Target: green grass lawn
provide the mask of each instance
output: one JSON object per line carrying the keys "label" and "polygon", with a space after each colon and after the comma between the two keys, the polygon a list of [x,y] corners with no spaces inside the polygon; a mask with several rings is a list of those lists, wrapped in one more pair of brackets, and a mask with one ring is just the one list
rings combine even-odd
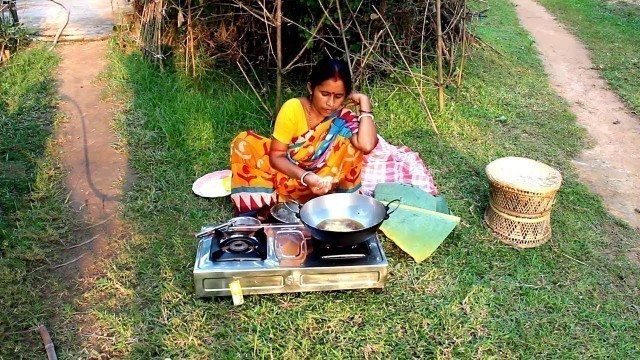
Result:
{"label": "green grass lawn", "polygon": [[[46,267],[61,263],[62,242],[68,240],[69,230],[74,224],[70,210],[65,203],[66,194],[62,185],[62,172],[59,167],[57,149],[54,142],[53,130],[60,120],[56,107],[58,100],[53,76],[59,60],[55,54],[46,50],[44,46],[34,46],[18,52],[4,66],[0,66],[0,359],[41,358],[45,355],[39,334],[32,328],[43,323],[51,329],[59,311],[63,306],[68,284],[64,283]],[[63,339],[62,335],[70,326],[53,333]],[[61,348],[70,345],[66,342]]]}
{"label": "green grass lawn", "polygon": [[593,63],[599,68],[613,90],[617,92],[629,105],[630,109],[640,115],[640,4],[632,1],[579,0],[567,1],[540,0],[540,2],[581,39],[591,51]]}
{"label": "green grass lawn", "polygon": [[[191,274],[197,243],[193,235],[202,225],[219,223],[232,216],[229,199],[204,200],[191,194],[191,182],[209,171],[228,168],[229,142],[238,132],[249,129],[268,135],[272,125],[260,108],[231,86],[228,76],[215,72],[197,83],[182,77],[180,69],[163,73],[143,62],[139,53],[114,51],[106,81],[112,97],[125,106],[115,124],[137,176],[124,201],[123,219],[131,235],[119,244],[116,255],[101,264],[105,276],[87,280],[88,291],[69,306],[57,296],[45,303],[38,291],[51,285],[51,294],[64,293],[46,273],[26,274],[29,264],[42,264],[57,240],[66,237],[68,224],[49,134],[55,120],[51,75],[56,59],[39,48],[13,63],[15,67],[0,69],[3,166],[10,160],[24,163],[24,177],[32,184],[15,195],[4,195],[16,186],[2,178],[3,253],[0,262],[0,306],[0,358],[39,358],[44,354],[36,334],[27,329],[50,318],[57,306],[60,319],[51,327],[60,358],[85,358],[102,353],[113,358],[151,359],[320,358],[462,358],[479,357],[524,358],[640,358],[639,269],[626,261],[625,252],[640,242],[638,234],[607,214],[600,200],[579,183],[569,160],[585,146],[584,131],[578,127],[566,104],[552,92],[528,35],[518,26],[513,9],[506,0],[494,1],[477,34],[506,54],[502,57],[487,49],[476,49],[466,68],[465,81],[459,95],[450,88],[447,109],[436,117],[441,136],[435,135],[416,101],[409,95],[384,85],[365,90],[373,95],[379,132],[392,144],[408,146],[421,153],[453,212],[463,221],[432,257],[418,265],[388,240],[384,241],[391,272],[388,286],[381,294],[369,290],[248,296],[242,306],[234,307],[230,298],[194,300]],[[493,239],[481,220],[488,201],[488,186],[483,167],[491,160],[508,155],[525,156],[546,162],[560,170],[565,178],[552,214],[553,240],[541,247],[519,252]],[[11,95],[4,91],[9,84],[25,90]],[[36,229],[48,231],[46,240],[33,234]],[[34,109],[13,104],[41,104]],[[79,323],[86,325],[80,332],[72,329]]]}
{"label": "green grass lawn", "polygon": [[[408,95],[383,86],[364,90],[373,94],[380,133],[393,144],[406,145],[421,153],[452,209],[463,221],[431,258],[418,265],[388,240],[383,243],[390,262],[391,279],[384,292],[354,291],[248,296],[241,307],[234,307],[230,299],[194,300],[191,272],[197,244],[192,235],[203,225],[220,223],[232,215],[229,199],[204,200],[191,194],[191,182],[209,171],[228,168],[229,141],[245,128],[269,135],[271,123],[259,108],[233,88],[226,76],[216,73],[197,83],[182,78],[180,70],[159,73],[136,53],[114,52],[107,81],[113,93],[126,107],[117,122],[118,131],[129,150],[129,159],[138,176],[125,202],[124,219],[131,228],[131,237],[120,245],[119,255],[106,261],[106,276],[99,279],[81,301],[93,304],[87,313],[76,314],[95,323],[94,333],[102,337],[84,337],[86,344],[99,343],[110,356],[140,359],[159,358],[411,358],[434,357],[567,358],[592,357],[637,358],[640,354],[638,287],[640,271],[625,260],[624,251],[640,241],[639,235],[606,213],[600,200],[579,183],[569,160],[584,147],[584,131],[576,125],[567,105],[552,92],[526,32],[519,27],[512,8],[506,1],[495,1],[478,31],[481,38],[498,47],[507,55],[503,58],[488,50],[476,49],[468,64],[464,86],[457,99],[452,88],[446,111],[436,117],[441,135],[436,137],[417,103]],[[519,252],[493,239],[481,222],[489,191],[483,168],[491,160],[508,155],[525,156],[540,160],[560,169],[565,179],[552,215],[553,241],[539,248]]]}

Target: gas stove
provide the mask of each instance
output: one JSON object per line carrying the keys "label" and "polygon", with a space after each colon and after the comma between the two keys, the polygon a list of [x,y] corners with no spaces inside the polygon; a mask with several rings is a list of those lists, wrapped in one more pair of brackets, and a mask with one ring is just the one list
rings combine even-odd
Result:
{"label": "gas stove", "polygon": [[218,229],[209,226],[202,229],[196,257],[193,271],[196,297],[232,296],[230,284],[238,280],[243,295],[275,293],[340,290],[368,288],[381,289],[387,284],[388,263],[377,234],[357,245],[344,247],[332,246],[312,238],[302,224],[262,224],[230,226]]}

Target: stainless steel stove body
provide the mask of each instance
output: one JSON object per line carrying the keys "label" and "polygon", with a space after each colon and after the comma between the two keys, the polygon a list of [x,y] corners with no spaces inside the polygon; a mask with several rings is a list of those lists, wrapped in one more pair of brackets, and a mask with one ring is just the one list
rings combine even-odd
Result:
{"label": "stainless steel stove body", "polygon": [[212,231],[213,228],[203,228],[203,232],[212,232],[200,239],[194,266],[194,276],[196,297],[231,296],[229,285],[232,281],[238,280],[245,295],[256,294],[337,290],[368,288],[382,289],[387,284],[388,262],[377,235],[353,247],[333,247],[312,238],[302,225],[294,224],[261,224],[263,225],[239,226]]}

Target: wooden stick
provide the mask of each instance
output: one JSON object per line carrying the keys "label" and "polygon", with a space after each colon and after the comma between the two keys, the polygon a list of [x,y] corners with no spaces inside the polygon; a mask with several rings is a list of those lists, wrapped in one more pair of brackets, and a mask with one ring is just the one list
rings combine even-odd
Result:
{"label": "wooden stick", "polygon": [[189,28],[188,26],[191,47],[190,51],[191,55],[192,75],[194,79],[196,76],[196,68],[195,47],[195,42],[192,25],[191,19],[192,15],[191,8],[191,1],[189,1]]}
{"label": "wooden stick", "polygon": [[187,13],[187,32],[185,48],[185,74],[188,74],[190,56],[189,53],[190,48],[189,44],[190,38],[190,23],[191,19],[190,6],[190,0],[188,0],[187,5],[188,6]]}
{"label": "wooden stick", "polygon": [[472,35],[474,39],[475,39],[481,44],[488,47],[495,52],[503,57],[505,56],[505,55],[494,47],[483,40],[477,36],[476,35]]}
{"label": "wooden stick", "polygon": [[442,36],[441,13],[441,0],[436,0],[436,17],[437,39],[437,51],[438,83],[438,87],[439,109],[442,113],[444,106],[444,89],[442,68],[443,42]]}
{"label": "wooden stick", "polygon": [[[420,70],[421,74],[424,74],[424,68],[423,63],[424,57],[423,53],[424,45],[424,40],[426,28],[426,20],[428,11],[429,1],[427,0],[425,4],[421,34],[420,45]],[[420,81],[420,91],[422,91],[423,83],[423,79],[421,76]]]}
{"label": "wooden stick", "polygon": [[79,244],[78,244],[65,248],[65,250],[73,249],[74,248],[79,247],[88,243],[94,240],[100,236],[100,234],[98,234],[87,240]]}
{"label": "wooden stick", "polygon": [[[162,14],[164,7],[163,0],[158,1],[159,6],[156,6],[156,19],[155,23],[156,49],[158,54],[161,54],[162,50]],[[164,72],[163,59],[161,58],[157,58],[158,63],[160,67],[161,72]]]}
{"label": "wooden stick", "polygon": [[282,38],[281,34],[282,14],[281,3],[282,5],[282,0],[276,0],[276,41],[277,63],[276,93],[276,112],[275,110],[276,117],[279,112],[281,106],[282,98],[281,100],[282,94]]}
{"label": "wooden stick", "polygon": [[272,42],[269,27],[270,24],[267,19],[267,16],[271,18],[272,18],[272,15],[267,11],[266,6],[265,4],[266,0],[264,0],[260,3],[263,10],[263,20],[265,27],[265,33],[267,38],[268,44],[268,52],[272,54],[274,58],[277,62],[277,56],[275,52],[274,53],[274,48]]}
{"label": "wooden stick", "polygon": [[77,261],[83,257],[84,257],[86,253],[84,253],[79,256],[69,261],[58,265],[52,266],[51,265],[50,269],[55,269],[68,265]]}
{"label": "wooden stick", "polygon": [[463,26],[463,27],[462,50],[460,68],[458,73],[457,86],[457,92],[459,93],[461,87],[462,81],[463,72],[466,56],[466,45],[467,39],[466,32],[464,29],[464,24]]}
{"label": "wooden stick", "polygon": [[40,325],[38,328],[39,333],[41,337],[49,360],[57,360],[57,356],[55,350],[53,342],[46,327],[44,325]]}
{"label": "wooden stick", "polygon": [[84,230],[89,229],[95,227],[96,227],[105,223],[111,219],[114,215],[115,214],[113,214],[108,217],[100,222],[86,227],[73,229],[75,231],[80,230]]}

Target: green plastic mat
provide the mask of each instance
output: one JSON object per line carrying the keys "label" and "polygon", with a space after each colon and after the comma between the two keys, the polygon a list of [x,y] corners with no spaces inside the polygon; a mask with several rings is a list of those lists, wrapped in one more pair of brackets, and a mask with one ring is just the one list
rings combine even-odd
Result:
{"label": "green plastic mat", "polygon": [[[393,183],[381,183],[375,187],[374,197],[385,204],[396,199],[400,200],[400,204],[387,220],[382,223],[381,229],[387,238],[391,239],[394,243],[418,262],[422,261],[428,257],[438,248],[459,222],[460,218],[451,214],[444,197],[440,196],[434,196],[416,187],[410,185]],[[390,205],[390,211],[396,208],[397,201]]]}

